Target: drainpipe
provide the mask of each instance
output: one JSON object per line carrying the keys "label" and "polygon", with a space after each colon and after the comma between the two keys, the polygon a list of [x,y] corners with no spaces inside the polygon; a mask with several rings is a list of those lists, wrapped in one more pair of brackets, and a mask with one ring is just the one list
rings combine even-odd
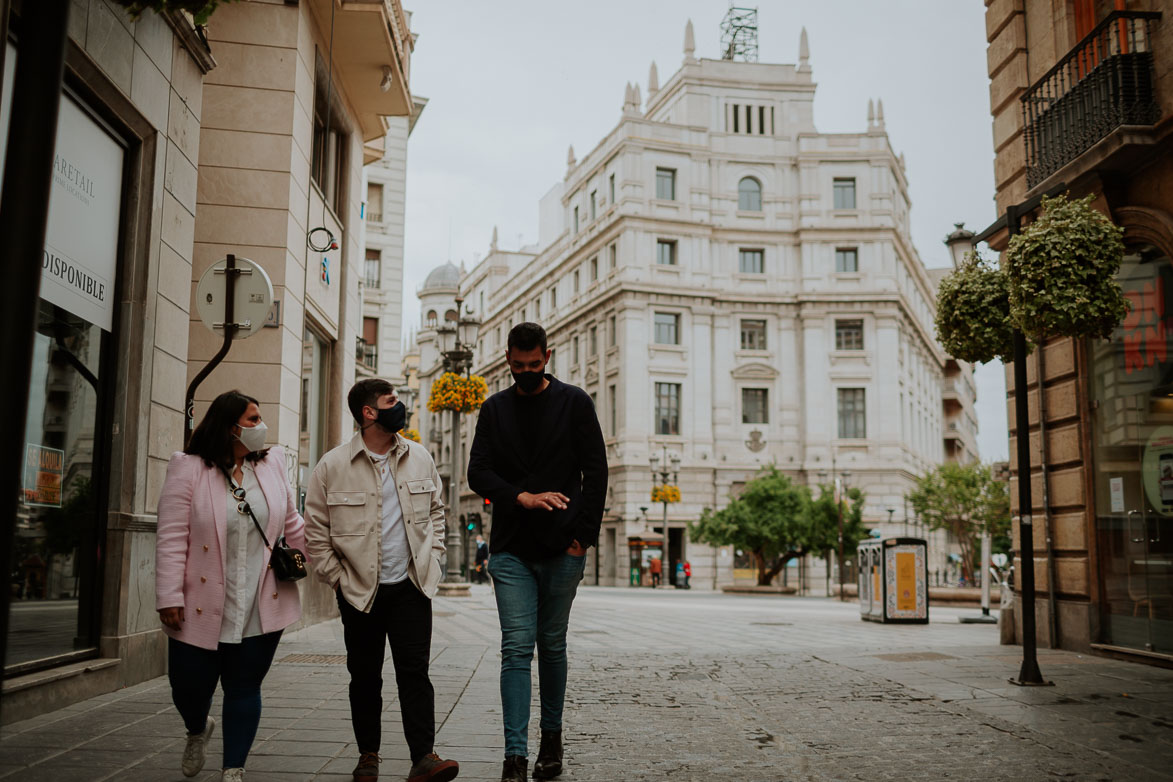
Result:
{"label": "drainpipe", "polygon": [[1036,350],[1036,361],[1040,443],[1040,454],[1042,485],[1042,503],[1047,565],[1048,617],[1049,641],[1050,648],[1056,648],[1058,625],[1056,613],[1055,578],[1052,520],[1049,493],[1049,472],[1045,396],[1044,392],[1045,352],[1045,341]]}

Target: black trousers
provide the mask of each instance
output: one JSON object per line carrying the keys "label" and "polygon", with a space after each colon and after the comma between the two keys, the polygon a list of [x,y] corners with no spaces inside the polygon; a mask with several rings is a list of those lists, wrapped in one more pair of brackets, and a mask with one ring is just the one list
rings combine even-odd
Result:
{"label": "black trousers", "polygon": [[350,605],[338,593],[347,657],[347,667],[351,677],[349,692],[353,728],[359,752],[379,752],[381,742],[382,676],[386,645],[390,643],[404,731],[413,764],[433,750],[435,733],[434,690],[428,673],[432,624],[431,600],[408,580],[392,585],[380,585],[371,612],[364,613]]}

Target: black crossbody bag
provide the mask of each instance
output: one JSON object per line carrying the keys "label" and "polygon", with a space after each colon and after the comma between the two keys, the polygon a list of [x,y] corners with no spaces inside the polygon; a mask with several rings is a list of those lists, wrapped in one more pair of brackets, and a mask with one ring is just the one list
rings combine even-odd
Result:
{"label": "black crossbody bag", "polygon": [[271,547],[245,496],[245,489],[241,486],[237,486],[228,471],[224,470],[225,476],[229,483],[233,497],[238,500],[238,510],[242,508],[249,515],[261,536],[266,548],[271,552],[269,564],[277,580],[293,582],[306,577],[307,573],[305,556],[303,552],[287,545],[285,535],[280,535]]}

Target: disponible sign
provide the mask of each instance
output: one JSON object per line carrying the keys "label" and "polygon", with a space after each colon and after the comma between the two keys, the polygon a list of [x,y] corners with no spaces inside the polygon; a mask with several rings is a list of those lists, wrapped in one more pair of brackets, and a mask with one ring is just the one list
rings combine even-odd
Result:
{"label": "disponible sign", "polygon": [[67,97],[63,97],[60,108],[47,233],[42,262],[41,297],[108,331],[112,329],[114,310],[114,286],[117,262],[123,162],[123,150],[106,131]]}
{"label": "disponible sign", "polygon": [[64,451],[35,444],[26,444],[26,451],[22,485],[22,493],[25,504],[31,505],[61,507],[61,491],[64,468]]}
{"label": "disponible sign", "polygon": [[[60,103],[47,228],[42,260],[41,298],[66,310],[107,331],[112,330],[124,159],[124,150],[107,131],[68,96],[63,94]],[[4,65],[3,88],[0,98],[0,178],[3,171],[2,150],[6,149],[11,110],[12,79],[18,52],[9,42]]]}

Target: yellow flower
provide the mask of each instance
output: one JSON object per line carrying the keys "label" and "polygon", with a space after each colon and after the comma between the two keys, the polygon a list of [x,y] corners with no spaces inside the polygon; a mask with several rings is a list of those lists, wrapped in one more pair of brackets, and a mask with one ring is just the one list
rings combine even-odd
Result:
{"label": "yellow flower", "polygon": [[405,429],[400,432],[404,437],[415,442],[420,443],[421,439],[419,434],[417,430],[413,429]]}
{"label": "yellow flower", "polygon": [[669,484],[660,485],[654,486],[651,493],[651,502],[657,502],[675,503],[681,501],[681,492],[678,486]]}
{"label": "yellow flower", "polygon": [[427,407],[430,412],[438,412],[444,410],[454,410],[461,413],[468,413],[477,410],[483,403],[488,391],[486,380],[480,376],[462,376],[447,371],[434,381],[428,401]]}

